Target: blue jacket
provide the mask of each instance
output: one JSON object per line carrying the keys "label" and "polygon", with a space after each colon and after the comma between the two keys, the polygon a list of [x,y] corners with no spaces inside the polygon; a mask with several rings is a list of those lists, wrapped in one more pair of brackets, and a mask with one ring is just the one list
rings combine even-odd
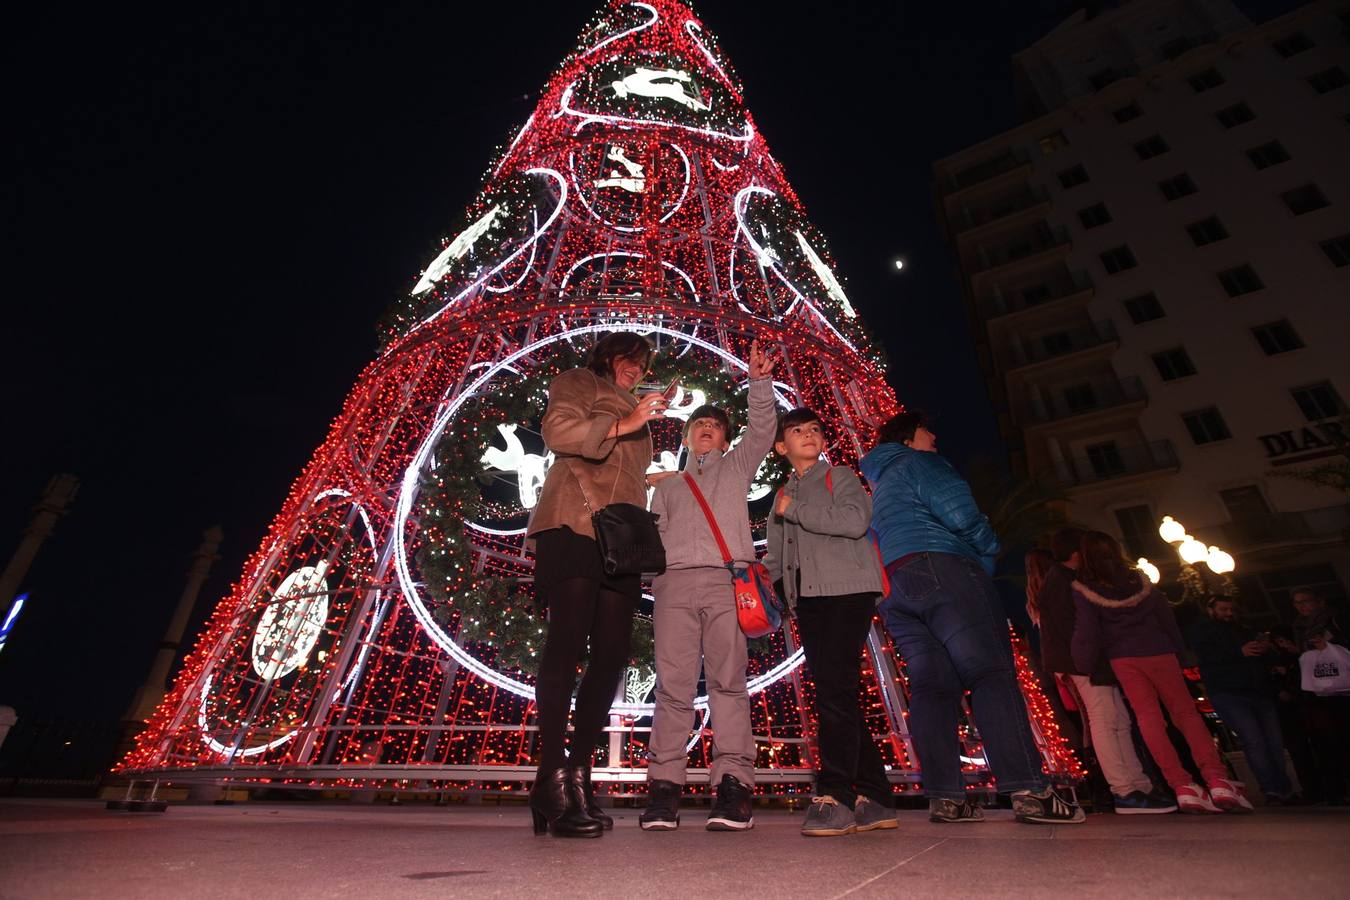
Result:
{"label": "blue jacket", "polygon": [[987,518],[978,508],[966,483],[948,461],[935,452],[916,451],[894,441],[878,445],[861,460],[860,467],[873,489],[873,526],[879,535],[881,552],[886,565],[912,552],[935,552],[959,555],[978,561],[991,575],[999,548],[998,540]]}

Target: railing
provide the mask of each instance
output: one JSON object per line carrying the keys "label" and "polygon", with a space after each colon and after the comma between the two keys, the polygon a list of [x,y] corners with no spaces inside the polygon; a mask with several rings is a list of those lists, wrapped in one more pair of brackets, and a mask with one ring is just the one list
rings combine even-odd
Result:
{"label": "railing", "polygon": [[1027,419],[1035,423],[1047,423],[1129,404],[1147,401],[1148,396],[1140,379],[1133,376],[1127,378],[1094,381],[1087,385],[1091,391],[1078,391],[1047,399],[1038,397],[1028,410]]}
{"label": "railing", "polygon": [[1014,262],[1057,247],[1068,245],[1070,240],[1067,230],[1062,226],[1040,228],[1031,234],[1022,236],[991,249],[982,247],[978,248],[976,255],[969,268],[972,273],[982,272]]}
{"label": "railing", "polygon": [[990,318],[1018,312],[1093,289],[1094,283],[1085,271],[1073,271],[1063,273],[1050,283],[1043,286],[1037,285],[1030,288],[1006,292],[998,288],[982,302],[985,317]]}
{"label": "railing", "polygon": [[1117,447],[1110,444],[1097,454],[1074,457],[1063,461],[1057,473],[1060,484],[1065,487],[1077,487],[1134,475],[1176,469],[1179,464],[1171,442],[1166,439],[1130,447]]}
{"label": "railing", "polygon": [[1350,532],[1350,505],[1341,505],[1296,512],[1274,512],[1264,515],[1239,518],[1218,527],[1221,537],[1218,541],[1224,546],[1239,549],[1249,549],[1265,545],[1340,537]]}
{"label": "railing", "polygon": [[988,180],[1029,163],[1029,158],[1025,152],[1018,150],[1010,150],[992,159],[972,166],[950,175],[946,179],[946,194],[964,189]]}
{"label": "railing", "polygon": [[1012,215],[1047,203],[1049,198],[1046,190],[1039,187],[1029,187],[995,203],[973,209],[963,206],[953,224],[955,233],[960,234]]}
{"label": "railing", "polygon": [[1089,325],[1047,335],[1030,342],[1015,340],[1009,345],[1009,367],[1020,367],[1079,352],[1091,348],[1120,342],[1114,323],[1108,320],[1094,322]]}

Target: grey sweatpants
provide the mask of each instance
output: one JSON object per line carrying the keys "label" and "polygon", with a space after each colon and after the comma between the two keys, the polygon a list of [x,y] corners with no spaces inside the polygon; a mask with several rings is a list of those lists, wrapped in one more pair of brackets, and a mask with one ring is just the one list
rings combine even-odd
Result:
{"label": "grey sweatpants", "polygon": [[648,779],[685,784],[689,735],[694,724],[694,701],[701,669],[708,693],[714,739],[714,756],[710,772],[712,784],[717,785],[725,774],[730,774],[746,785],[754,785],[756,749],[750,726],[750,705],[746,687],[747,643],[737,621],[730,576],[726,568],[671,569],[653,581],[656,674],[655,707],[649,750]]}

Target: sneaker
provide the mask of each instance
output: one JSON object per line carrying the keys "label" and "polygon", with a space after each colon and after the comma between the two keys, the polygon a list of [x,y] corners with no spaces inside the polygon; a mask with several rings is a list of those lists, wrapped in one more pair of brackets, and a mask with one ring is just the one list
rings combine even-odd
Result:
{"label": "sneaker", "polygon": [[857,832],[857,827],[854,812],[830,795],[813,797],[801,831],[804,836],[839,836]]}
{"label": "sneaker", "polygon": [[1112,800],[1115,814],[1128,815],[1164,814],[1176,812],[1178,808],[1175,803],[1141,791],[1136,791],[1122,797],[1113,795]]}
{"label": "sneaker", "polygon": [[1193,783],[1181,786],[1175,789],[1178,806],[1182,813],[1195,814],[1213,814],[1222,812],[1212,800],[1205,788]]}
{"label": "sneaker", "polygon": [[1063,798],[1051,787],[1040,793],[1034,793],[1028,790],[1016,791],[1011,796],[1012,805],[1017,821],[1030,824],[1074,824],[1084,822],[1087,816],[1077,803]]}
{"label": "sneaker", "polygon": [[860,795],[857,799],[854,810],[854,816],[858,832],[882,829],[895,829],[900,826],[894,809],[874,800]]}
{"label": "sneaker", "polygon": [[929,821],[935,823],[951,823],[980,822],[984,820],[982,809],[968,800],[958,801],[947,799],[929,799]]}
{"label": "sneaker", "polygon": [[1245,787],[1243,783],[1225,779],[1219,779],[1209,786],[1212,803],[1223,811],[1242,814],[1254,812],[1254,807],[1246,795]]}
{"label": "sneaker", "polygon": [[678,810],[682,787],[676,783],[666,780],[657,779],[650,782],[648,786],[648,799],[646,808],[639,818],[639,825],[642,830],[674,830],[678,828],[679,820]]}
{"label": "sneaker", "polygon": [[714,831],[737,831],[752,829],[754,822],[751,803],[751,790],[732,775],[726,774],[716,788],[716,798],[707,820],[706,829]]}

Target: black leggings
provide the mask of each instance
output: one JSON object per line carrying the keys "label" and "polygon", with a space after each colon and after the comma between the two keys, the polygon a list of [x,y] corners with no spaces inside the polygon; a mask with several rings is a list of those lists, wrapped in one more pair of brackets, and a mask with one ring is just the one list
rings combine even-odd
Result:
{"label": "black leggings", "polygon": [[589,765],[594,748],[601,738],[618,684],[629,661],[632,623],[638,597],[615,591],[590,578],[570,578],[548,587],[548,628],[536,685],[536,706],[540,743],[540,768],[546,770],[568,765],[565,741],[568,713],[578,665],[590,644],[589,662],[577,693],[570,748],[573,765]]}

